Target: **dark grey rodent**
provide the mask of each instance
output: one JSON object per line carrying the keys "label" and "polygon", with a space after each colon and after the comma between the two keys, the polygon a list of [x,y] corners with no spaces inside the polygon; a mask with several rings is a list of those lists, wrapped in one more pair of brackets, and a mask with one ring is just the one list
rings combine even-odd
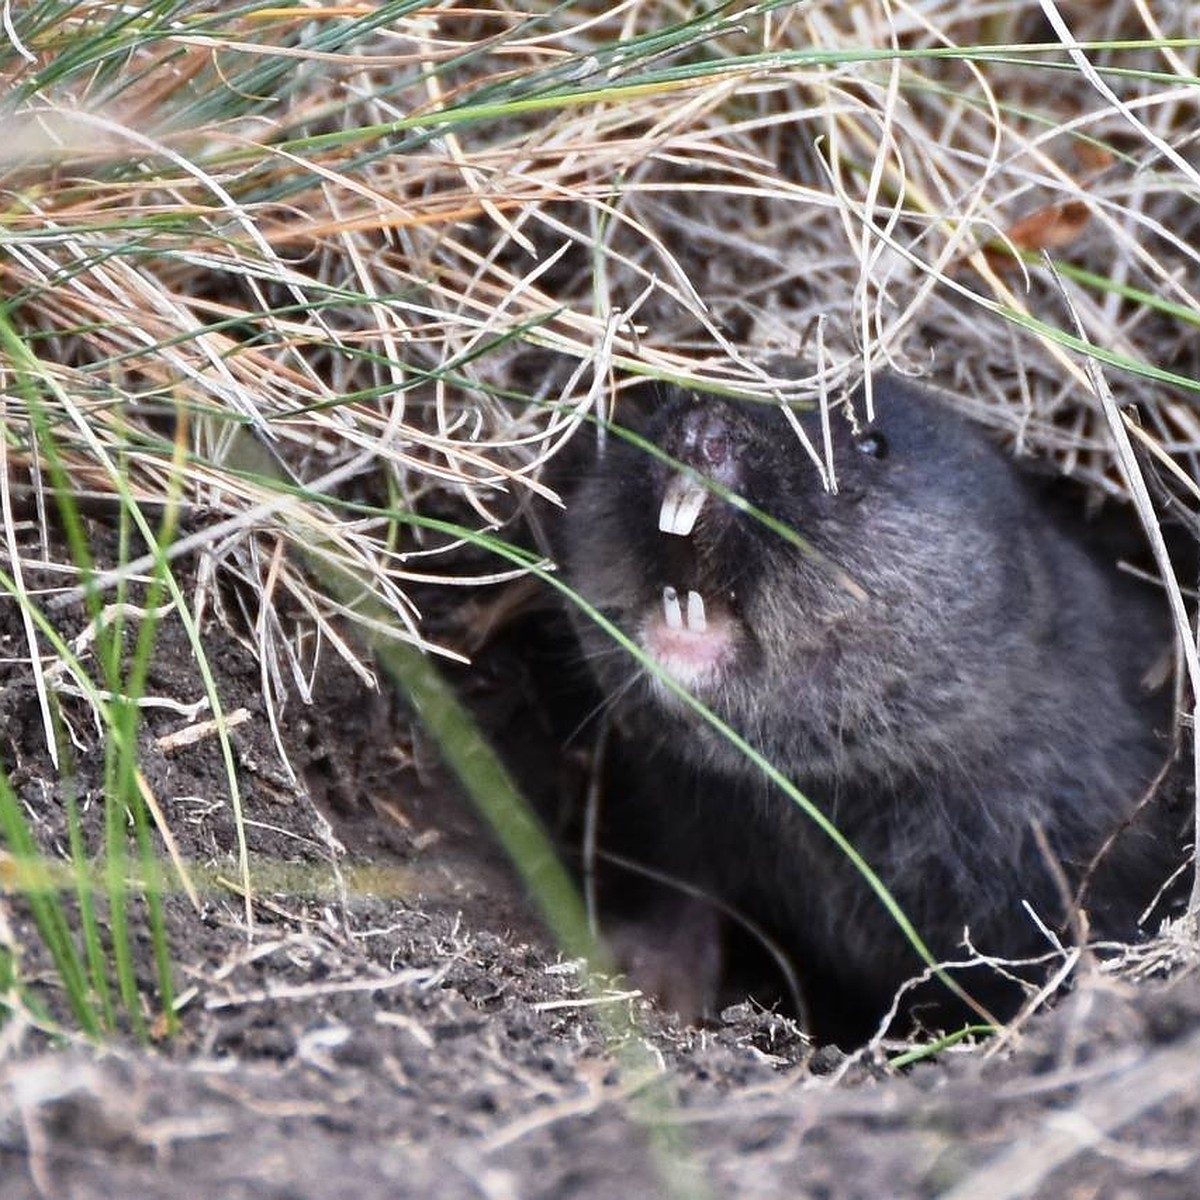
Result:
{"label": "dark grey rodent", "polygon": [[[1063,891],[1033,833],[1037,824],[1074,890],[1100,847],[1134,809],[1169,753],[1170,705],[1147,698],[1143,679],[1170,643],[1155,590],[1124,579],[1085,548],[1076,530],[1057,518],[1008,459],[934,394],[890,375],[874,378],[875,421],[866,427],[861,393],[831,413],[837,494],[830,494],[779,408],[660,388],[638,430],[667,453],[796,530],[818,554],[806,553],[721,497],[707,492],[692,525],[698,487],[683,473],[612,434],[569,500],[563,559],[568,581],[797,784],[832,820],[878,873],[937,957],[961,957],[964,928],[979,951],[1008,958],[1048,949],[1022,901],[1053,929],[1065,923]],[[801,978],[817,1032],[844,1040],[867,1036],[901,983],[921,966],[883,906],[832,842],[752,764],[585,618],[576,627],[592,671],[610,701],[635,781],[610,801],[640,812],[639,854],[765,927],[784,946]],[[1176,858],[1176,846],[1153,811],[1121,833],[1092,877],[1084,903],[1094,935],[1127,939]],[[987,1004],[1010,1010],[1015,997],[998,978],[967,980]],[[819,449],[819,418],[796,414]],[[934,1009],[924,1020],[957,1020]]]}

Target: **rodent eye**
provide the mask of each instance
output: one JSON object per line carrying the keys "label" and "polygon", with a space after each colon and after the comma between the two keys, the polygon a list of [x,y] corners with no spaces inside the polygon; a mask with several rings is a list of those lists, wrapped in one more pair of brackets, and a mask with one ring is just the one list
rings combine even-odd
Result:
{"label": "rodent eye", "polygon": [[881,460],[887,457],[889,447],[886,437],[880,432],[876,430],[869,430],[858,439],[856,445],[859,451],[874,458]]}

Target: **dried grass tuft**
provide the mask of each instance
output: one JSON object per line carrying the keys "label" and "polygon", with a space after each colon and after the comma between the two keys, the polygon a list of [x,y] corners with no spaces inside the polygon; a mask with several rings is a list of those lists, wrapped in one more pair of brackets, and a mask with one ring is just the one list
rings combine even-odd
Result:
{"label": "dried grass tuft", "polygon": [[[184,518],[202,554],[250,583],[308,597],[312,585],[270,546],[313,536],[372,579],[399,622],[420,637],[407,589],[412,580],[464,581],[438,554],[451,543],[404,524],[408,514],[450,510],[470,529],[502,527],[585,415],[608,404],[616,371],[764,392],[770,389],[754,359],[768,348],[817,358],[827,386],[882,363],[934,376],[960,393],[971,412],[1107,492],[1120,491],[1099,412],[1072,371],[1075,332],[1039,252],[1052,252],[1088,340],[1112,367],[1119,401],[1140,403],[1148,434],[1196,478],[1197,174],[1192,162],[1198,52],[1186,5],[1167,28],[1137,3],[1044,13],[1041,5],[749,5],[689,17],[687,8],[639,3],[524,14],[476,7],[237,9],[182,3],[142,11],[96,2],[14,12],[3,69],[4,315],[34,361],[5,363],[8,467],[36,491],[40,446],[14,373],[31,377],[65,467],[84,498],[119,494],[151,508],[165,493],[177,423],[188,423]],[[239,469],[239,442],[251,435],[271,450],[296,486],[282,504],[275,483]],[[1077,55],[1059,45],[1064,30],[1091,46]]]}

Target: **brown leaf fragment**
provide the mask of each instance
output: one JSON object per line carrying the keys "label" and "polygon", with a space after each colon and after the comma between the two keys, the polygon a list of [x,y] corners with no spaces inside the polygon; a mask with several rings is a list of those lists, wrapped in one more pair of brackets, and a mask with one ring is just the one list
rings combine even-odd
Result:
{"label": "brown leaf fragment", "polygon": [[1065,202],[1048,205],[1018,220],[1009,230],[1008,239],[1017,249],[1032,251],[1060,248],[1069,244],[1077,238],[1086,226],[1090,218],[1090,210],[1083,200],[1072,200]]}
{"label": "brown leaf fragment", "polygon": [[[1018,263],[1010,248],[1030,252],[1062,248],[1076,239],[1088,224],[1091,215],[1087,204],[1080,199],[1047,205],[1019,219],[1011,227],[1004,242],[994,242],[979,249],[991,269],[998,274],[1011,273],[1017,269]],[[957,268],[968,265],[965,259],[954,264]]]}
{"label": "brown leaf fragment", "polygon": [[1072,150],[1079,165],[1086,171],[1092,173],[1098,173],[1107,169],[1116,161],[1116,157],[1112,150],[1098,142],[1089,141],[1081,139],[1073,143]]}

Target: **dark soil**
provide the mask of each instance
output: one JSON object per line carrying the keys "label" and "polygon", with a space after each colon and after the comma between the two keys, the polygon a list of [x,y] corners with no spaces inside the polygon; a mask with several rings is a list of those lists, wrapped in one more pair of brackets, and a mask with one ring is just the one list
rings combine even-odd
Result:
{"label": "dark soil", "polygon": [[[794,1023],[748,1003],[732,1006],[706,1028],[685,1027],[614,981],[590,992],[578,964],[562,962],[494,848],[385,683],[374,690],[329,651],[318,665],[313,705],[290,699],[279,719],[294,780],[288,776],[272,733],[256,658],[210,611],[204,641],[227,712],[248,710],[233,739],[256,884],[250,924],[237,882],[237,836],[217,738],[175,748],[155,741],[192,722],[168,706],[145,709],[143,764],[147,780],[203,890],[200,912],[180,893],[167,901],[180,1001],[181,1034],[148,1047],[122,1036],[103,1046],[50,1040],[18,1014],[0,1032],[0,1193],[5,1197],[488,1197],[812,1196],[817,1197],[1193,1197],[1200,1194],[1200,980],[1183,971],[1170,984],[1120,982],[1111,971],[1083,971],[1074,993],[1006,1038],[896,1070],[878,1049],[853,1060],[809,1044]],[[0,752],[44,846],[60,850],[65,836],[63,777],[71,777],[90,829],[98,828],[102,775],[96,731],[84,700],[62,699],[78,747],[69,773],[54,770],[47,754],[18,608],[0,601]],[[164,621],[148,695],[189,703],[203,694],[179,623]],[[22,950],[21,971],[54,1012],[62,1007],[21,900],[5,895],[0,912]],[[632,1013],[638,1032],[614,1043],[605,1013]],[[135,929],[139,971],[151,990],[149,940]]]}

